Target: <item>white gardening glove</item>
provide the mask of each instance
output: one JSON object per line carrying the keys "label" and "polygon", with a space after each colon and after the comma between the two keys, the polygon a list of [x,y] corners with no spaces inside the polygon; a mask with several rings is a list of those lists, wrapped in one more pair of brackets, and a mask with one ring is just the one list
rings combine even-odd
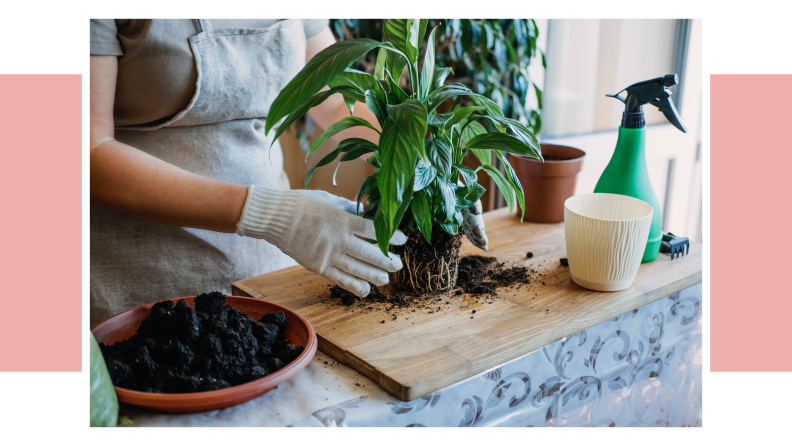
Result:
{"label": "white gardening glove", "polygon": [[[306,268],[320,274],[339,286],[360,297],[367,296],[370,290],[369,282],[377,286],[386,285],[390,279],[388,273],[400,270],[403,265],[398,255],[391,253],[386,257],[378,247],[357,237],[376,238],[373,222],[356,215],[356,203],[323,191],[311,190],[282,190],[266,187],[250,186],[248,194],[236,232],[241,236],[263,239],[276,246]],[[401,245],[408,239],[401,231],[397,230],[391,240],[390,244]]]}
{"label": "white gardening glove", "polygon": [[488,239],[485,232],[485,228],[482,213],[482,206],[480,200],[478,200],[470,208],[462,210],[463,222],[460,228],[460,233],[464,234],[471,242],[475,246],[485,251],[488,251]]}

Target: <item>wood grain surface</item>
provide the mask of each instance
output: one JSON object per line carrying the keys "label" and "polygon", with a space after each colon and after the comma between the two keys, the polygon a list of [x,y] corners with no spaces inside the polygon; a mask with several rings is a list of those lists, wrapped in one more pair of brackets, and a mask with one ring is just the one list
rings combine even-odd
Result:
{"label": "wood grain surface", "polygon": [[[378,383],[380,387],[401,400],[410,401],[590,327],[701,282],[702,278],[702,246],[691,242],[689,255],[674,260],[662,253],[654,263],[642,264],[632,287],[620,292],[598,292],[585,289],[571,281],[568,268],[560,266],[559,259],[566,257],[563,224],[522,223],[502,209],[485,213],[490,255],[507,264],[529,266],[545,276],[535,275],[531,284],[519,287],[499,289],[496,298],[481,299],[466,295],[442,294],[442,311],[421,308],[394,316],[385,304],[373,305],[373,310],[359,303],[351,307],[344,306],[336,299],[328,299],[330,282],[317,274],[298,266],[238,281],[233,284],[233,294],[267,300],[295,310],[312,324],[319,338],[319,349],[335,359],[356,369]],[[461,255],[486,254],[464,241]],[[533,259],[525,258],[528,251],[533,252]]]}

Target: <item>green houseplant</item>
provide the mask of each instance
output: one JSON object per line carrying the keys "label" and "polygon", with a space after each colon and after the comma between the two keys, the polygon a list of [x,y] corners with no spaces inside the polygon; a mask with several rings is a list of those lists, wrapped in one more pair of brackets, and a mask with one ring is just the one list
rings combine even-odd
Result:
{"label": "green houseplant", "polygon": [[[429,28],[442,24],[446,26],[439,29],[435,57],[435,67],[451,67],[454,71],[455,82],[462,83],[475,92],[490,98],[500,106],[505,116],[521,121],[537,135],[541,127],[542,91],[528,74],[528,67],[536,59],[545,66],[544,53],[536,46],[540,31],[534,19],[430,19],[428,23]],[[338,41],[356,38],[370,38],[378,41],[383,39],[382,19],[330,19],[330,27]],[[372,73],[376,60],[376,54],[370,53],[354,63],[353,68]],[[461,105],[472,105],[469,99],[463,98]],[[535,101],[529,101],[532,90],[535,94]]]}
{"label": "green houseplant", "polygon": [[[332,94],[342,94],[352,115],[327,128],[309,149],[308,156],[336,133],[355,126],[374,127],[366,121],[353,115],[355,102],[365,103],[375,115],[382,129],[378,143],[358,138],[344,139],[307,174],[306,186],[317,168],[329,164],[340,156],[339,164],[369,154],[368,162],[375,167],[374,174],[364,180],[357,195],[358,203],[365,194],[371,208],[363,216],[374,220],[376,241],[383,253],[387,253],[389,240],[397,228],[404,229],[410,240],[395,251],[402,256],[405,267],[390,278],[395,288],[418,294],[451,289],[456,283],[461,237],[457,232],[463,220],[461,211],[472,206],[486,190],[477,183],[476,172],[460,163],[467,152],[472,152],[483,163],[479,169],[488,173],[505,197],[511,211],[519,203],[524,209],[524,192],[513,170],[502,153],[507,152],[541,159],[539,143],[531,130],[517,120],[506,118],[497,103],[457,83],[446,83],[452,68],[435,68],[434,44],[437,27],[430,32],[421,71],[418,64],[420,46],[427,29],[427,20],[396,19],[384,21],[383,42],[367,39],[345,40],[330,46],[315,56],[286,86],[272,104],[266,123],[266,133],[283,118],[275,139],[292,123]],[[375,48],[379,48],[374,75],[348,68],[354,62]],[[506,176],[490,164],[493,154],[505,164]],[[446,101],[452,101],[448,112],[438,114],[437,108]],[[476,105],[457,107],[462,97],[469,97]],[[406,92],[398,85],[405,72],[409,88]],[[489,133],[480,121],[490,121],[496,130]]]}

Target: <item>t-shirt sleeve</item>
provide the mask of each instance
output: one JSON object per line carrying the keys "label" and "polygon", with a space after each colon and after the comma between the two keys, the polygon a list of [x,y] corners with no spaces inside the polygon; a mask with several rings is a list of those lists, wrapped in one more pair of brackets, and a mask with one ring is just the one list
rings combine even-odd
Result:
{"label": "t-shirt sleeve", "polygon": [[303,22],[306,39],[310,39],[318,34],[327,27],[329,23],[329,19],[302,19]]}
{"label": "t-shirt sleeve", "polygon": [[123,56],[123,51],[117,37],[117,27],[114,19],[90,19],[90,55],[108,55]]}

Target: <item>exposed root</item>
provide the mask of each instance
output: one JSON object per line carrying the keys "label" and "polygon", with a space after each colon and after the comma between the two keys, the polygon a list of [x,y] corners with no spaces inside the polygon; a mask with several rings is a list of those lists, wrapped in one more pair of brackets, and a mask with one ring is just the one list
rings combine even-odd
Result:
{"label": "exposed root", "polygon": [[450,290],[456,285],[459,263],[459,251],[461,244],[461,235],[449,235],[440,226],[435,224],[432,231],[432,244],[428,244],[420,232],[402,228],[408,239],[406,245],[393,247],[393,251],[401,256],[404,267],[399,271],[390,275],[391,286],[395,289],[414,295],[421,295]]}

